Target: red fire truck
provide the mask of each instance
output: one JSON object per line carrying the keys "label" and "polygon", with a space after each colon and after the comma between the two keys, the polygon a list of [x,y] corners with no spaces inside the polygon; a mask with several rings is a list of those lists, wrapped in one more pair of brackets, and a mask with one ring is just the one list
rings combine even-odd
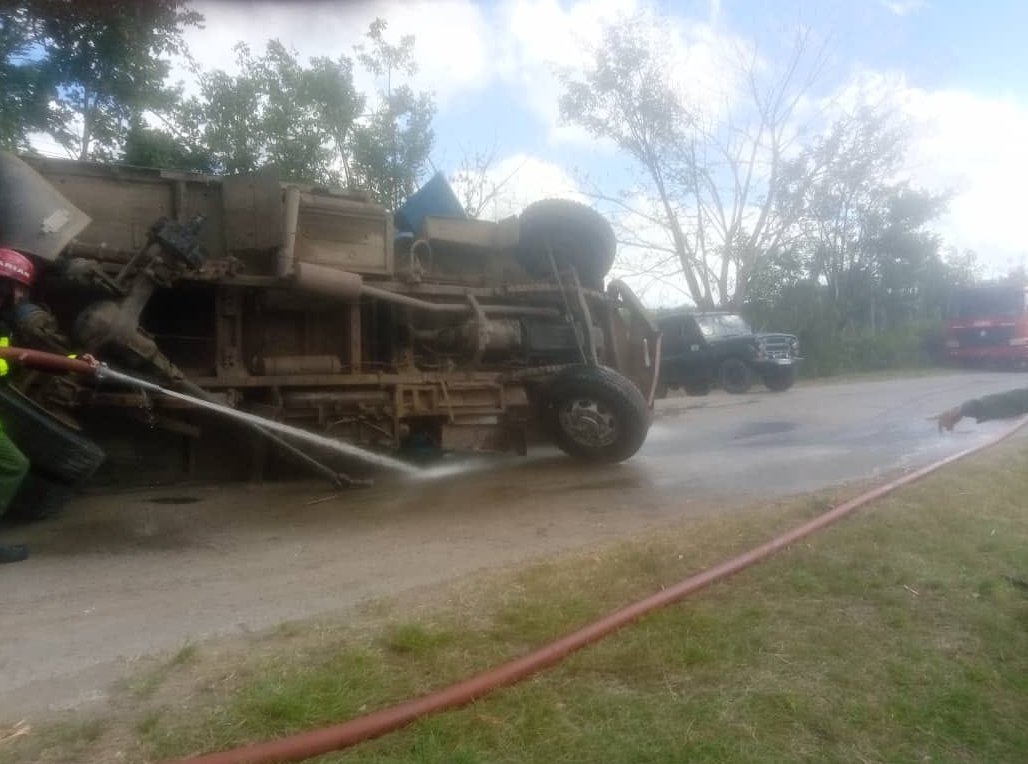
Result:
{"label": "red fire truck", "polygon": [[951,302],[951,309],[946,331],[946,343],[947,355],[951,361],[967,365],[1025,365],[1028,361],[1028,286],[1020,281],[1004,281],[963,288],[956,291]]}

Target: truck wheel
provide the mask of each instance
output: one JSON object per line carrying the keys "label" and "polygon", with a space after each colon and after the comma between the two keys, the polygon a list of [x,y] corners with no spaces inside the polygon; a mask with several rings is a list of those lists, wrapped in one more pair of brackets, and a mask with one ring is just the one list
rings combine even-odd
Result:
{"label": "truck wheel", "polygon": [[745,394],[751,387],[753,380],[753,374],[748,364],[738,358],[729,358],[722,363],[719,370],[719,381],[722,388],[730,394]]}
{"label": "truck wheel", "polygon": [[26,523],[40,521],[56,515],[73,496],[74,492],[71,487],[55,481],[41,474],[36,470],[30,469],[18,491],[3,515],[3,519],[15,523]]}
{"label": "truck wheel", "polygon": [[543,396],[542,423],[558,447],[573,457],[589,461],[613,463],[628,459],[642,446],[650,425],[650,414],[646,400],[633,382],[615,371],[605,367],[577,366],[559,374],[548,386]]}
{"label": "truck wheel", "polygon": [[616,252],[616,238],[608,221],[591,207],[572,201],[561,199],[547,199],[530,204],[520,215],[519,243],[516,254],[519,262],[532,276],[552,278],[552,269],[548,253],[551,247],[558,267],[570,265],[576,269],[582,285],[592,289],[602,290],[604,278],[612,267]]}
{"label": "truck wheel", "polygon": [[762,379],[765,386],[770,390],[776,392],[782,392],[791,388],[796,380],[796,368],[793,366],[774,368],[768,371],[763,374]]}
{"label": "truck wheel", "polygon": [[79,485],[89,479],[104,460],[106,455],[97,444],[72,429],[15,389],[5,385],[0,387],[0,425],[29,460],[35,472],[71,486]]}
{"label": "truck wheel", "polygon": [[688,396],[704,396],[710,394],[710,384],[707,382],[693,382],[685,385],[684,389]]}

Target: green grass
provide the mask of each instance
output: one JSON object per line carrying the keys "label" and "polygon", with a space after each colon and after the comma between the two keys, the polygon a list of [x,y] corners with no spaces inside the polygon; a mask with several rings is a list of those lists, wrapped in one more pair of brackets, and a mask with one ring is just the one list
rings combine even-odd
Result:
{"label": "green grass", "polygon": [[121,689],[136,700],[143,700],[152,697],[172,675],[176,673],[183,667],[191,663],[196,658],[197,648],[195,644],[187,643],[167,659],[159,662],[155,666],[137,671],[121,683]]}
{"label": "green grass", "polygon": [[[1028,578],[1028,446],[1017,440],[930,478],[759,565],[575,655],[557,668],[454,712],[424,719],[412,727],[320,762],[1023,762],[1028,751],[1028,594],[1017,582]],[[178,669],[196,674],[193,692],[172,698],[152,697],[159,707],[132,718],[125,761],[141,761],[216,749],[338,721],[432,689],[526,651],[824,510],[825,497],[809,497],[765,509],[698,521],[618,544],[498,574],[445,591],[446,605],[380,607],[374,624],[363,627],[322,624],[251,642],[251,653],[208,660],[203,649]],[[101,760],[111,745],[101,728],[92,741],[64,740],[44,751],[20,740],[9,747],[25,755],[9,761],[59,761],[60,750],[75,750],[70,760]]]}

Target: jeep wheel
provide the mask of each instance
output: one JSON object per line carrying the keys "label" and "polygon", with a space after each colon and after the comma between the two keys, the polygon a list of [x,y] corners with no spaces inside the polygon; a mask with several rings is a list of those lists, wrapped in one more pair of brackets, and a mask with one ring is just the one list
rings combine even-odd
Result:
{"label": "jeep wheel", "polygon": [[565,199],[547,199],[530,204],[520,215],[520,227],[517,257],[522,266],[533,276],[551,278],[553,274],[548,251],[552,250],[557,265],[574,267],[583,286],[602,291],[604,278],[613,266],[616,250],[616,238],[608,221],[591,207]]}
{"label": "jeep wheel", "polygon": [[694,382],[685,384],[684,389],[687,396],[704,396],[710,394],[710,383],[705,381],[703,382]]}
{"label": "jeep wheel", "polygon": [[546,388],[541,416],[543,425],[559,448],[574,457],[588,461],[605,462],[620,462],[634,455],[644,441],[650,425],[650,413],[645,399],[633,382],[615,371],[605,367],[577,366],[559,374]]}
{"label": "jeep wheel", "polygon": [[719,370],[719,381],[722,389],[731,394],[745,394],[751,387],[753,380],[753,373],[748,364],[738,358],[730,358],[723,362]]}
{"label": "jeep wheel", "polygon": [[770,390],[776,392],[782,392],[791,388],[796,380],[796,370],[795,366],[785,366],[776,368],[766,371],[761,378],[765,386]]}

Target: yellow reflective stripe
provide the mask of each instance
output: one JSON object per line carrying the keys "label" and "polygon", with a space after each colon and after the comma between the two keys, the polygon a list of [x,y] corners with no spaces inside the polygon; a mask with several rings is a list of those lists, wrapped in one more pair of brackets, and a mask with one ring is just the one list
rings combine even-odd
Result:
{"label": "yellow reflective stripe", "polygon": [[[0,377],[5,376],[10,372],[10,366],[6,359],[0,359]],[[0,336],[0,347],[10,347],[10,336]]]}

